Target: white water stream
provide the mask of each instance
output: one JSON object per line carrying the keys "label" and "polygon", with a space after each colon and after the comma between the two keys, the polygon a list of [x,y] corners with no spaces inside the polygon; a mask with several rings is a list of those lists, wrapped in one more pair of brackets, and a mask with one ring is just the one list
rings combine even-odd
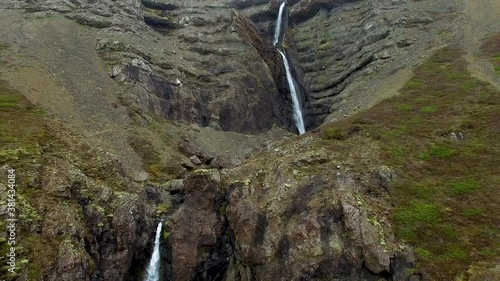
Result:
{"label": "white water stream", "polygon": [[305,128],[302,113],[301,108],[297,94],[294,81],[291,73],[290,70],[289,64],[285,54],[280,50],[278,48],[278,51],[281,55],[282,56],[286,72],[287,81],[289,86],[290,93],[292,98],[293,112],[296,126],[299,132],[299,134],[304,134],[305,132]]}
{"label": "white water stream", "polygon": [[151,259],[146,270],[146,276],[144,280],[145,281],[159,281],[160,279],[160,242],[162,227],[162,221],[160,221],[157,227],[156,232],[153,254],[152,253]]}
{"label": "white water stream", "polygon": [[285,6],[285,2],[283,2],[280,6],[278,16],[278,18],[276,22],[275,33],[274,35],[273,46],[276,46],[279,41],[281,30],[283,13]]}

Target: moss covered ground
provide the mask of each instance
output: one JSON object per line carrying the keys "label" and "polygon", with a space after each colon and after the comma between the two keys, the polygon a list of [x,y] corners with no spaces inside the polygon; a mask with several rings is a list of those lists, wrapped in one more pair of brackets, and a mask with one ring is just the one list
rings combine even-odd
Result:
{"label": "moss covered ground", "polygon": [[[7,165],[16,168],[18,176],[16,191],[17,195],[16,201],[17,207],[17,216],[19,220],[16,230],[18,231],[16,250],[18,256],[16,273],[20,272],[22,268],[29,265],[31,268],[29,277],[34,280],[39,277],[39,273],[43,265],[31,262],[36,255],[43,255],[36,250],[41,247],[41,243],[52,243],[48,241],[34,240],[32,236],[26,235],[30,232],[26,227],[35,220],[40,220],[40,216],[30,204],[32,197],[36,197],[36,194],[32,194],[28,191],[29,175],[26,171],[33,168],[40,160],[43,145],[51,138],[43,123],[44,112],[30,104],[28,100],[17,91],[12,89],[6,82],[0,80],[0,166]],[[5,255],[10,247],[3,239],[0,244],[0,261],[2,265],[6,264]],[[6,280],[15,280],[16,275],[7,272],[8,267],[2,266],[0,270],[0,275]],[[48,259],[52,256],[48,253],[43,253],[44,257],[36,260],[40,261]],[[0,227],[4,228],[6,223],[2,220]],[[2,202],[7,198],[1,198]]]}

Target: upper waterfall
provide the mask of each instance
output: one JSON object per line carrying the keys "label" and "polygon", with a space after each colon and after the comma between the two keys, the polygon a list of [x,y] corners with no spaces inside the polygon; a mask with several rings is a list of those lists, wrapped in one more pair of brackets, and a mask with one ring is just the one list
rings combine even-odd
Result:
{"label": "upper waterfall", "polygon": [[276,22],[275,33],[274,35],[273,46],[276,46],[279,41],[281,31],[283,12],[286,4],[285,0],[280,6],[278,16],[278,18]]}

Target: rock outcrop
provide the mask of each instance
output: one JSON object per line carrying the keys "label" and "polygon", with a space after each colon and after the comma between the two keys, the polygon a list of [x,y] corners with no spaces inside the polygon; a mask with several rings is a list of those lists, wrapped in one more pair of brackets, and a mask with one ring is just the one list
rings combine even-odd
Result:
{"label": "rock outcrop", "polygon": [[[326,151],[305,148],[310,139],[293,148],[285,148],[277,153],[279,156],[268,155],[233,170],[232,174],[242,178],[232,183],[233,190],[230,194],[227,214],[234,237],[235,260],[234,267],[239,276],[244,276],[250,271],[250,279],[243,278],[238,280],[329,280],[334,277],[343,280],[405,280],[409,277],[404,269],[414,267],[412,254],[405,250],[405,246],[394,238],[389,220],[384,214],[387,207],[381,206],[377,199],[366,194],[363,185],[369,182],[377,183],[370,174],[362,175],[355,175],[346,168],[337,169],[332,163],[336,157]],[[264,158],[267,163],[265,167],[259,164]]]}
{"label": "rock outcrop", "polygon": [[[171,256],[171,276],[166,276],[167,280],[172,280],[185,281],[192,280],[196,274],[196,268],[200,267],[202,263],[208,260],[224,230],[224,222],[218,211],[218,206],[222,203],[224,195],[220,181],[220,176],[217,170],[196,170],[185,179],[185,187],[186,195],[184,204],[173,214],[170,221],[171,225],[169,239],[169,256]],[[224,268],[220,270],[223,272]]]}
{"label": "rock outcrop", "polygon": [[[166,279],[175,281],[200,280],[248,281],[253,280],[327,280],[332,277],[341,280],[406,280],[420,277],[411,275],[411,269],[415,266],[413,256],[407,245],[395,239],[389,220],[386,215],[389,209],[381,200],[386,191],[376,176],[375,170],[360,174],[352,172],[349,163],[334,165],[338,156],[314,145],[316,140],[311,136],[292,146],[283,146],[273,152],[269,152],[227,172],[221,182],[218,170],[195,170],[185,180],[186,201],[172,216],[168,229],[168,240],[166,264],[169,268]],[[375,147],[367,147],[363,150],[354,152],[349,161],[356,161]],[[357,165],[365,167],[362,159]]]}

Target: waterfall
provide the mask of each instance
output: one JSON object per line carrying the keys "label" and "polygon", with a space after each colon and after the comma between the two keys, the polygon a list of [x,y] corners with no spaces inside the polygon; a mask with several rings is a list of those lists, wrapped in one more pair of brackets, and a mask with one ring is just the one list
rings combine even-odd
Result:
{"label": "waterfall", "polygon": [[285,0],[280,6],[279,10],[278,17],[276,24],[274,38],[273,42],[273,46],[276,46],[279,41],[281,31],[282,21],[283,11],[285,7]]}
{"label": "waterfall", "polygon": [[282,56],[286,72],[287,81],[289,86],[290,93],[292,98],[293,110],[295,122],[297,128],[299,132],[299,134],[304,134],[305,132],[305,128],[300,105],[296,90],[294,81],[292,76],[290,70],[289,64],[285,54],[280,50],[278,48],[278,51],[281,55]]}
{"label": "waterfall", "polygon": [[[305,128],[301,108],[295,85],[294,80],[292,76],[287,58],[285,54],[280,50],[278,45],[277,51],[281,54],[286,72],[286,76],[291,96],[292,97],[293,113],[295,124],[298,130],[299,134],[305,134]],[[286,0],[280,5],[278,16],[276,23],[274,38],[273,42],[273,46],[277,46],[278,42],[279,42],[281,30],[283,14],[286,4]]]}
{"label": "waterfall", "polygon": [[160,279],[160,242],[162,227],[162,221],[160,221],[157,227],[156,232],[153,254],[152,253],[151,259],[146,270],[146,276],[144,280],[145,281],[159,281]]}

